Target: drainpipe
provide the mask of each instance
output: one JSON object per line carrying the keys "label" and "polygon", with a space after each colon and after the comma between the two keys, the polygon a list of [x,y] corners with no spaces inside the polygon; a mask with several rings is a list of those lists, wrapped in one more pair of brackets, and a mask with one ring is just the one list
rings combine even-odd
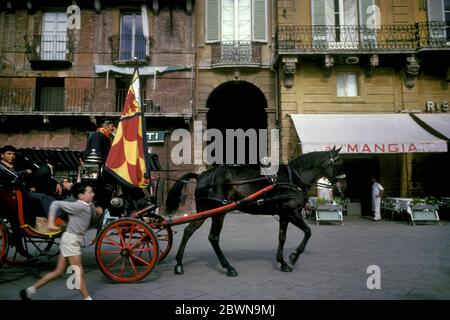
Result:
{"label": "drainpipe", "polygon": [[[272,15],[271,13],[272,19],[272,35],[272,39],[274,39],[272,44],[273,52],[273,60],[271,68],[274,71],[275,77],[275,129],[279,130],[279,157],[283,158],[282,151],[283,132],[281,130],[280,116],[281,112],[281,105],[280,92],[279,83],[280,85],[279,76],[278,59],[279,59],[277,51],[277,47],[276,38],[278,22],[277,17],[277,1],[275,0],[272,3]],[[279,159],[279,163],[282,163],[281,159]]]}

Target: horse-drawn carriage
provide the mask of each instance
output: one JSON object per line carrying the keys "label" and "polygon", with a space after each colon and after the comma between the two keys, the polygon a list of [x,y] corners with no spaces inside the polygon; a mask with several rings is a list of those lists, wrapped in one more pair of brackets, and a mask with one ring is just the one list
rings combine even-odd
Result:
{"label": "horse-drawn carriage", "polygon": [[[176,257],[175,273],[183,274],[182,260],[186,244],[191,236],[207,218],[212,217],[212,224],[209,238],[222,266],[226,268],[228,276],[236,276],[237,272],[227,261],[219,246],[219,237],[225,214],[236,209],[253,214],[279,215],[280,231],[277,258],[283,272],[293,270],[283,259],[283,248],[286,237],[287,224],[290,222],[305,232],[304,240],[290,256],[290,260],[293,265],[304,250],[311,233],[309,228],[302,218],[301,212],[308,199],[308,191],[320,177],[327,177],[333,185],[343,189],[345,185],[342,161],[338,155],[339,149],[325,152],[314,152],[293,160],[289,164],[280,166],[277,174],[269,176],[261,175],[260,167],[219,166],[200,174],[188,174],[180,178],[170,190],[167,199],[167,210],[174,210],[178,208],[182,188],[190,178],[197,179],[195,198],[198,212],[180,217],[164,216],[159,215],[156,210],[163,202],[153,195],[162,193],[158,189],[148,192],[138,189],[125,189],[120,185],[110,192],[99,192],[106,197],[108,211],[118,218],[105,225],[99,224],[94,242],[97,264],[102,272],[110,279],[120,282],[135,282],[147,276],[159,262],[166,258],[170,251],[173,239],[172,226],[190,223],[185,229]],[[61,233],[42,232],[33,228],[27,218],[26,206],[22,190],[14,182],[14,174],[2,172],[4,180],[0,185],[0,202],[2,206],[0,213],[0,260],[9,263],[28,262],[50,254],[50,249],[57,243]],[[109,185],[100,172],[101,167],[94,161],[86,161],[84,177],[97,185],[97,190]],[[32,250],[24,244],[33,246]]]}
{"label": "horse-drawn carriage", "polygon": [[[8,170],[5,166],[0,166],[0,263],[15,264],[27,264],[41,259],[54,257],[59,253],[58,246],[62,231],[54,232],[47,230],[45,226],[46,214],[41,205],[28,196],[28,191],[23,182],[15,172]],[[155,211],[157,202],[151,189],[146,195],[140,190],[124,190],[117,183],[104,188],[98,184],[106,181],[96,174],[91,170],[97,166],[97,173],[101,168],[94,157],[90,157],[86,162],[81,175],[82,180],[100,190],[99,195],[109,199],[96,199],[101,202],[108,204],[96,227],[97,231],[95,239],[90,243],[85,244],[85,246],[96,243],[99,237],[113,239],[114,232],[110,233],[105,223],[107,221],[106,216],[115,215],[117,219],[128,212],[135,211],[129,215],[132,224],[141,226],[137,232],[149,234],[148,240],[143,241],[143,246],[149,247],[151,242],[158,243],[154,247],[157,252],[152,252],[153,256],[157,257],[157,261],[162,261],[169,253],[172,243],[172,233],[170,226],[156,227],[152,231],[147,223],[152,223],[156,216]],[[78,169],[80,156],[79,152],[66,150],[44,149],[19,149],[18,163],[26,159],[29,166],[36,168],[47,166],[41,158],[44,153],[47,158],[50,153],[62,162],[73,171]],[[151,169],[156,170],[160,169],[157,158],[152,158]],[[127,239],[134,239],[133,229],[127,229]],[[57,224],[65,224],[66,217],[57,218]],[[108,264],[106,264],[104,273],[111,278],[119,280],[108,273]],[[118,224],[126,230],[127,226],[124,219]],[[134,249],[140,252],[139,257],[148,249],[139,251],[140,247],[136,245]],[[38,178],[46,181],[50,176],[42,176]],[[120,188],[122,192],[120,196],[116,193]],[[103,261],[100,254],[99,265]],[[43,198],[49,196],[39,193]],[[111,196],[116,200],[111,202]],[[120,199],[120,206],[116,201]]]}

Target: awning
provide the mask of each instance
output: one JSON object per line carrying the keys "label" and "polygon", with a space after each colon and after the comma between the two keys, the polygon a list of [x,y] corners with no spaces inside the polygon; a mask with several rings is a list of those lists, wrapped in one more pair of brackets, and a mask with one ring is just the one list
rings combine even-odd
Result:
{"label": "awning", "polygon": [[[77,171],[80,164],[80,159],[82,156],[83,151],[55,148],[40,148],[36,147],[30,148],[23,147],[17,148],[18,154],[16,160],[18,167],[28,167],[34,164],[38,167],[44,166],[47,162],[53,165],[55,171]],[[162,170],[157,154],[149,153],[150,169],[152,171],[158,171]]]}
{"label": "awning", "polygon": [[450,114],[414,114],[418,119],[422,121],[427,125],[447,138],[450,139]]}
{"label": "awning", "polygon": [[357,154],[415,153],[422,152],[447,152],[447,142],[436,137],[429,133],[415,122],[409,114],[292,114],[291,117],[300,140],[303,153],[329,150],[334,146],[342,148],[340,153]]}
{"label": "awning", "polygon": [[[46,164],[47,162],[52,164],[55,170],[68,171],[77,171],[80,164],[80,159],[82,156],[82,151],[65,149],[55,148],[41,148],[35,147],[31,148],[27,148],[17,148],[18,154],[18,158],[15,160],[20,161],[21,156],[25,157],[29,161],[35,164],[40,167]],[[27,165],[23,165],[24,167]]]}
{"label": "awning", "polygon": [[[151,75],[162,74],[172,72],[191,71],[192,67],[190,66],[146,66],[142,67],[139,67],[139,74],[148,76]],[[110,73],[108,74],[133,75],[134,67],[124,67],[112,65],[95,65],[95,74],[103,74]]]}

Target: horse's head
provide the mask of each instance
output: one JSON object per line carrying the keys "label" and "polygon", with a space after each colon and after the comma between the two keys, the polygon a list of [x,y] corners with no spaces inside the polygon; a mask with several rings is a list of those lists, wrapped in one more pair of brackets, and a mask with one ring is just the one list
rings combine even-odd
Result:
{"label": "horse's head", "polygon": [[325,177],[329,180],[332,185],[338,189],[341,194],[345,191],[347,184],[345,178],[346,176],[344,172],[344,164],[342,159],[339,154],[342,147],[337,150],[334,146],[325,156],[321,169],[320,175]]}

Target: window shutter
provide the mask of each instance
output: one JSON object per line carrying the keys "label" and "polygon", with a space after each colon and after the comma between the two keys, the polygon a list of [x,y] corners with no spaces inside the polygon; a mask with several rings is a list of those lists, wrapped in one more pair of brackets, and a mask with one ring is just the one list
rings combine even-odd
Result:
{"label": "window shutter", "polygon": [[238,39],[236,40],[248,42],[252,40],[252,0],[241,0],[238,4],[238,31],[237,29]]}
{"label": "window shutter", "polygon": [[441,0],[427,0],[427,7],[428,21],[436,21],[440,22],[444,21],[444,12],[443,1]]}
{"label": "window shutter", "polygon": [[219,35],[220,29],[219,31],[220,13],[219,11],[220,7],[220,0],[205,0],[206,6],[206,42],[219,42]]}
{"label": "window shutter", "polygon": [[[220,28],[221,33],[220,38],[222,44],[231,44],[235,42],[233,41],[239,40],[239,31],[236,27],[235,6],[235,0],[221,0],[220,10],[221,30]],[[239,25],[239,18],[237,23]]]}
{"label": "window shutter", "polygon": [[376,19],[369,19],[377,12],[374,12],[375,8],[375,1],[373,0],[360,0],[360,5],[359,3],[360,11],[360,20],[359,24],[362,26],[369,28],[373,28],[372,29],[376,27],[375,25]]}
{"label": "window shutter", "polygon": [[429,33],[429,37],[434,41],[438,41],[434,45],[439,45],[439,41],[444,41],[446,32],[446,26],[444,16],[444,11],[443,0],[427,0],[427,12],[429,25],[428,27]]}
{"label": "window shutter", "polygon": [[267,4],[266,0],[253,0],[253,41],[267,42]]}
{"label": "window shutter", "polygon": [[377,14],[376,10],[375,1],[373,0],[360,0],[359,5],[360,10],[359,23],[361,27],[361,34],[360,34],[362,45],[365,48],[369,47],[373,48],[377,47],[376,29],[381,27],[377,25],[377,20],[380,18],[375,15]]}
{"label": "window shutter", "polygon": [[326,29],[325,25],[326,25],[325,0],[311,0],[311,7],[312,13],[311,11],[312,29],[312,33],[314,45],[319,47],[322,45],[318,42],[322,42],[326,41]]}
{"label": "window shutter", "polygon": [[334,27],[335,22],[334,17],[334,0],[311,0],[312,20],[312,28],[313,46],[316,48],[327,48],[328,46],[327,41],[334,41],[334,33],[332,29],[328,29]]}
{"label": "window shutter", "polygon": [[312,24],[313,26],[318,25],[324,25],[326,24],[325,19],[325,0],[311,0],[312,16]]}
{"label": "window shutter", "polygon": [[325,0],[325,24],[328,25],[335,26],[335,12],[336,10],[335,5],[335,1],[333,0]]}

